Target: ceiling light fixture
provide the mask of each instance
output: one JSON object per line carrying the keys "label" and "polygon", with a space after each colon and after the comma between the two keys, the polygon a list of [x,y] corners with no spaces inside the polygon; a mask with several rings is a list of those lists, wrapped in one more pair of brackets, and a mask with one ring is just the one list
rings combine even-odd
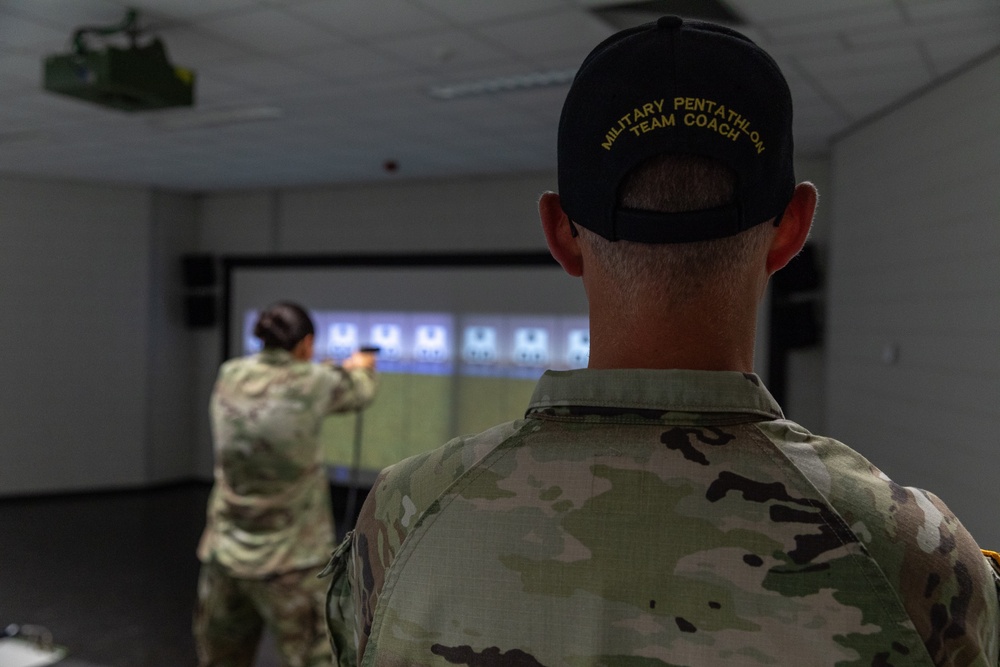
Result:
{"label": "ceiling light fixture", "polygon": [[280,108],[267,106],[247,107],[201,111],[195,113],[161,116],[151,121],[151,125],[164,130],[174,131],[222,126],[242,123],[275,120],[283,117],[283,112]]}
{"label": "ceiling light fixture", "polygon": [[465,97],[503,93],[538,88],[562,85],[572,82],[577,70],[574,68],[561,70],[549,70],[459,83],[431,86],[426,93],[433,98],[444,100],[451,100]]}

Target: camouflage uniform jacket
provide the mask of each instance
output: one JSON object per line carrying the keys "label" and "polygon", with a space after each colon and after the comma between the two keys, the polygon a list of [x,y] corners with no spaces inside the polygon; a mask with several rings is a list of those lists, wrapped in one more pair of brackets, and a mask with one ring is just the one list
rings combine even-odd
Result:
{"label": "camouflage uniform jacket", "polygon": [[259,354],[228,361],[222,365],[211,399],[211,418],[215,449],[215,483],[208,503],[207,524],[197,551],[202,562],[216,561],[236,577],[257,578],[318,565],[327,559],[334,541],[329,488],[318,440],[322,419],[331,413],[362,408],[374,397],[377,381],[373,372],[365,370],[345,371],[337,367],[295,360],[290,353],[280,350],[267,350]]}
{"label": "camouflage uniform jacket", "polygon": [[730,372],[628,370],[548,372],[539,382],[525,418],[399,463],[382,472],[365,504],[352,541],[343,543],[326,569],[334,575],[327,608],[333,643],[345,665],[356,647],[362,665],[811,665],[997,665],[998,600],[993,571],[966,530],[938,498],[921,490],[896,485],[860,455],[837,441],[815,436],[786,419],[756,376]]}

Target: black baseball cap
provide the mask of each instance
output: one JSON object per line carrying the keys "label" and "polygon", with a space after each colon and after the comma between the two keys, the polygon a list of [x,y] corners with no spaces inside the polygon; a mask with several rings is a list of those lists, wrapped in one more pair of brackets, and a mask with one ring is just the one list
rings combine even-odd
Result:
{"label": "black baseball cap", "polygon": [[[734,235],[773,218],[779,220],[794,191],[792,102],[787,83],[773,59],[748,38],[730,28],[668,15],[657,21],[617,33],[598,45],[581,64],[565,100],[558,130],[558,184],[563,209],[574,222],[610,240],[626,240],[650,243],[673,243],[702,241]],[[668,213],[618,207],[618,187],[628,172],[648,158],[663,154],[694,155],[717,159],[736,172],[736,193],[732,204],[699,211]]]}

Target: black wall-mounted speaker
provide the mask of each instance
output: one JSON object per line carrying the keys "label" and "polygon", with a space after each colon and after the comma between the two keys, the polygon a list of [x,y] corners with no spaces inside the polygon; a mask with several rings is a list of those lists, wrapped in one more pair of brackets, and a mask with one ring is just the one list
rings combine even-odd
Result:
{"label": "black wall-mounted speaker", "polygon": [[218,321],[216,297],[210,294],[189,294],[184,297],[184,324],[189,328],[197,329],[214,327]]}
{"label": "black wall-mounted speaker", "polygon": [[822,342],[822,329],[816,313],[816,304],[811,301],[786,303],[773,307],[772,314],[770,335],[775,338],[780,348],[784,350],[791,350],[812,347],[818,345]]}
{"label": "black wall-mounted speaker", "polygon": [[792,259],[783,269],[775,273],[772,277],[772,287],[774,295],[779,296],[815,290],[821,286],[822,282],[814,246],[810,244],[806,244],[797,256]]}
{"label": "black wall-mounted speaker", "polygon": [[188,254],[181,257],[183,282],[187,289],[215,287],[217,280],[217,270],[215,257],[210,254]]}

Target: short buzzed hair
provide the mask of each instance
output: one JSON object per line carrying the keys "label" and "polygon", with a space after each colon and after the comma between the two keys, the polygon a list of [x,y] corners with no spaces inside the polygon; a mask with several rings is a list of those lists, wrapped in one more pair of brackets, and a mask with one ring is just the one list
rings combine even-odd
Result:
{"label": "short buzzed hair", "polygon": [[[611,242],[583,228],[580,233],[609,276],[619,287],[623,299],[642,299],[644,294],[674,303],[686,302],[698,296],[707,284],[714,284],[744,267],[756,251],[763,236],[764,223],[736,235],[707,241],[656,244],[625,241]],[[624,178],[618,192],[618,204],[623,207],[653,211],[676,212],[695,211],[729,204],[733,201],[736,185],[736,172],[717,160],[693,155],[658,155],[643,161]],[[652,284],[657,286],[654,294],[650,294]]]}

